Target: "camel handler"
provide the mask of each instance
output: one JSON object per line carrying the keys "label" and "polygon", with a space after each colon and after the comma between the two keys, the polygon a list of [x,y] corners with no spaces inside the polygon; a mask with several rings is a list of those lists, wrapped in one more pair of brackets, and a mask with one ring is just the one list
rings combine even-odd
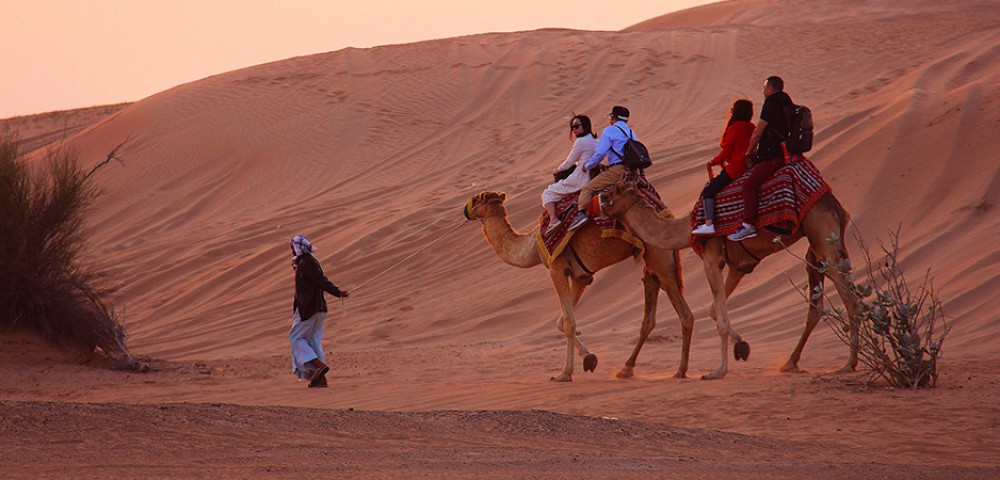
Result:
{"label": "camel handler", "polygon": [[311,254],[318,250],[302,234],[291,238],[290,244],[294,257],[292,264],[295,274],[295,290],[293,306],[293,322],[289,336],[292,351],[293,373],[300,378],[309,380],[309,387],[327,387],[326,374],[329,370],[321,342],[324,334],[324,325],[328,310],[324,293],[329,293],[337,297],[344,298],[349,296],[348,291],[342,291],[325,276],[318,260]]}
{"label": "camel handler", "polygon": [[608,168],[590,180],[580,191],[578,202],[578,213],[570,225],[569,230],[573,231],[585,224],[589,219],[586,209],[591,200],[596,193],[617,182],[626,169],[623,163],[623,156],[617,152],[624,152],[624,148],[629,138],[635,138],[634,133],[627,124],[630,111],[625,106],[614,106],[608,115],[610,125],[603,130],[592,158],[583,165],[583,169],[588,172],[597,167],[604,158],[608,157]]}

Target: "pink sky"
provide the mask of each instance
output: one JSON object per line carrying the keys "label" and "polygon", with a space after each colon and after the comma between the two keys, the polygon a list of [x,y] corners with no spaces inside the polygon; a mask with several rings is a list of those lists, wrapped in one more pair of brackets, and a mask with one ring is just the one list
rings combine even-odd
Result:
{"label": "pink sky", "polygon": [[617,30],[656,16],[710,2],[706,0],[630,0],[618,3],[576,0],[506,0],[498,3],[475,0],[281,0],[4,0],[0,15],[0,93],[0,118],[138,100],[174,86],[235,69],[297,56],[338,50],[347,47],[368,47],[487,32],[561,28],[588,30]]}

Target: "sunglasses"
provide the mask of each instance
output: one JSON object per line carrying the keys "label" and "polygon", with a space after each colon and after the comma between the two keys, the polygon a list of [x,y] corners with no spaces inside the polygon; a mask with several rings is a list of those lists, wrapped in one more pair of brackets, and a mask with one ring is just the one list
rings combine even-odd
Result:
{"label": "sunglasses", "polygon": [[582,128],[582,125],[580,124],[571,124],[571,129]]}

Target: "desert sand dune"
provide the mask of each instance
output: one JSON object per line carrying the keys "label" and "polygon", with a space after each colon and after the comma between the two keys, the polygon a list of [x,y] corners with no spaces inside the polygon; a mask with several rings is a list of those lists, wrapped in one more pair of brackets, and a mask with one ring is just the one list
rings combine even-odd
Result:
{"label": "desert sand dune", "polygon": [[[442,410],[546,410],[575,415],[616,417],[787,442],[820,458],[801,472],[764,462],[760,478],[792,478],[871,461],[886,465],[863,473],[897,478],[891,465],[953,466],[954,471],[924,474],[976,478],[997,474],[998,389],[1000,250],[994,240],[999,235],[1000,171],[995,140],[1000,137],[1000,6],[992,2],[838,2],[828,2],[722,2],[650,20],[619,32],[552,30],[486,34],[367,49],[348,49],[251,67],[184,84],[137,102],[68,139],[90,166],[131,134],[122,165],[109,164],[96,175],[104,194],[90,215],[88,258],[121,281],[120,298],[132,350],[153,362],[148,377],[74,366],[49,376],[20,371],[17,357],[5,364],[16,381],[0,390],[11,401],[122,402],[129,415],[151,415],[141,404],[214,403],[275,406],[260,414],[295,416],[278,407],[431,412]],[[929,268],[952,324],[940,388],[930,392],[859,391],[852,377],[826,374],[843,365],[846,349],[824,325],[814,333],[799,365],[813,373],[788,376],[775,373],[798,339],[807,309],[793,287],[807,282],[801,263],[790,255],[774,255],[747,277],[729,304],[733,324],[754,348],[749,363],[732,364],[723,382],[671,380],[679,346],[679,326],[668,301],[662,300],[653,341],[643,349],[633,382],[610,379],[632,349],[642,312],[641,267],[623,263],[601,273],[577,309],[578,329],[601,359],[599,370],[563,387],[547,383],[560,366],[563,342],[554,325],[559,306],[544,268],[518,270],[498,260],[475,222],[464,225],[405,264],[396,263],[464,221],[459,210],[479,190],[504,190],[513,227],[528,232],[542,212],[538,196],[571,145],[565,128],[572,112],[589,114],[599,129],[612,104],[629,105],[632,125],[655,157],[648,175],[674,213],[687,215],[706,179],[704,163],[715,154],[729,104],[744,95],[761,106],[760,85],[768,75],[781,75],[793,100],[811,107],[818,127],[812,158],[852,216],[861,238],[873,246],[901,224],[902,265],[916,282]],[[287,344],[293,278],[287,241],[295,234],[309,235],[331,280],[348,290],[393,267],[342,303],[332,299],[326,344],[334,362],[333,387],[315,396],[288,374]],[[690,377],[706,373],[717,363],[718,337],[708,313],[711,297],[698,260],[690,250],[682,254],[687,299],[696,316]],[[771,456],[769,447],[754,450],[752,463]],[[849,237],[848,246],[860,267],[858,243]],[[462,414],[448,414],[446,421],[463,428]],[[406,428],[399,435],[418,444],[421,437]],[[849,452],[819,454],[826,443]],[[21,413],[21,403],[3,405]]]}

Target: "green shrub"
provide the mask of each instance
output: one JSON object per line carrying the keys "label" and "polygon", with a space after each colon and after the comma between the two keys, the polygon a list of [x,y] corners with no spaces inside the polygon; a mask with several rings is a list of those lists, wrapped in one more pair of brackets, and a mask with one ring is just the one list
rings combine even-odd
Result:
{"label": "green shrub", "polygon": [[[863,283],[855,283],[850,262],[835,264],[823,263],[815,267],[824,272],[830,269],[837,269],[849,279],[847,287],[858,303],[858,312],[853,320],[842,308],[820,307],[828,324],[843,342],[849,345],[857,341],[859,359],[869,376],[868,384],[880,377],[894,388],[911,388],[932,387],[936,384],[944,340],[950,329],[939,298],[933,287],[929,270],[916,288],[911,289],[898,262],[899,246],[899,229],[891,231],[888,245],[878,242],[885,257],[875,262],[866,243],[857,237],[867,268]],[[806,300],[819,305],[826,297],[822,291],[805,292]],[[852,320],[858,324],[858,339],[850,339],[850,324]],[[835,245],[839,243],[839,237],[825,239]]]}
{"label": "green shrub", "polygon": [[18,159],[18,139],[10,131],[0,132],[0,273],[0,324],[7,328],[35,331],[54,343],[96,351],[112,358],[134,363],[127,349],[125,331],[113,311],[104,301],[113,290],[103,285],[101,273],[81,265],[80,255],[84,242],[83,230],[86,211],[99,194],[78,166],[77,154],[64,149],[54,149],[47,156],[45,165],[38,168]]}

